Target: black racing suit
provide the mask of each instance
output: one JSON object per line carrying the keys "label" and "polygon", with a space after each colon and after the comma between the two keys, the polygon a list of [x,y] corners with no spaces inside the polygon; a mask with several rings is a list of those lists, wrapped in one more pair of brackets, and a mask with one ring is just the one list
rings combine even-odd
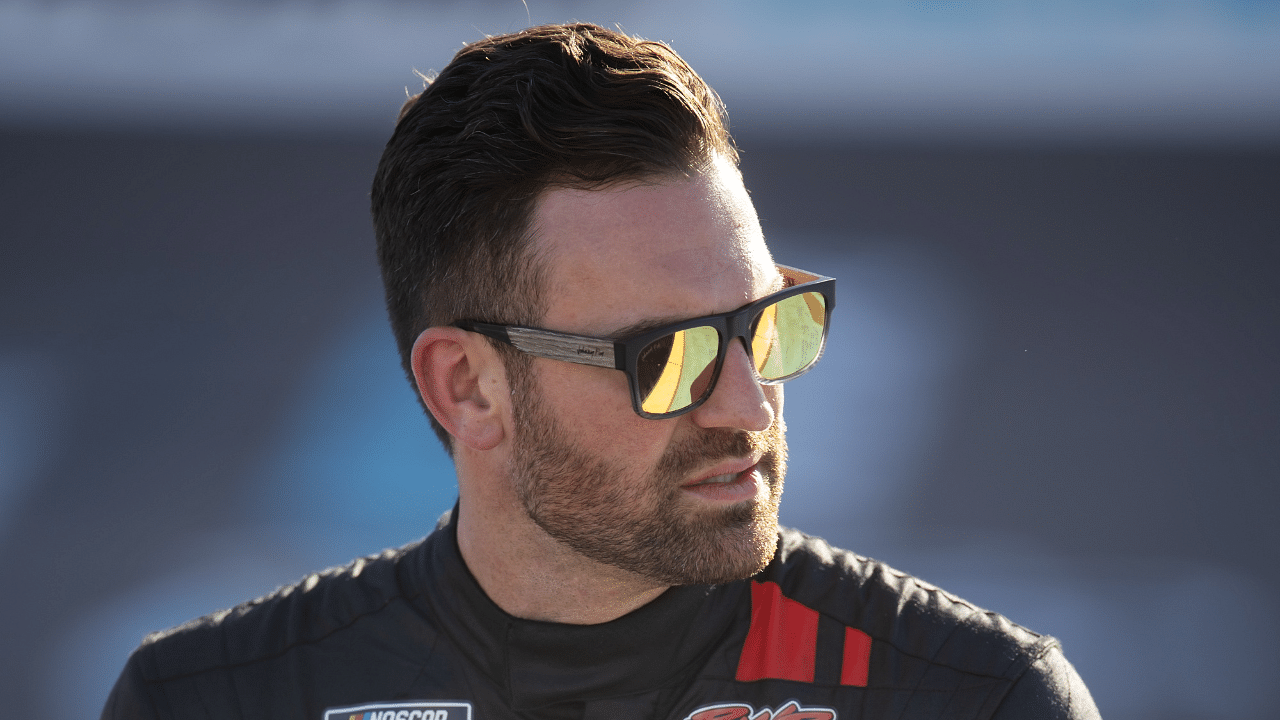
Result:
{"label": "black racing suit", "polygon": [[889,567],[785,529],[774,561],[755,578],[723,585],[674,587],[644,607],[609,623],[582,626],[523,620],[507,615],[486,596],[460,558],[454,522],[447,522],[422,541],[304,579],[263,598],[149,636],[131,657],[106,704],[102,718],[261,718],[273,720],[505,720],[516,718],[703,720],[820,720],[951,718],[1045,719],[1098,717],[1093,700],[1056,643]]}

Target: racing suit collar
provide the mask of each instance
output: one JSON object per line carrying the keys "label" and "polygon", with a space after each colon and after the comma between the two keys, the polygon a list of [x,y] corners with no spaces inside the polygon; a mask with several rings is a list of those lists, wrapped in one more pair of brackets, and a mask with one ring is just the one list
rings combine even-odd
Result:
{"label": "racing suit collar", "polygon": [[474,665],[484,669],[490,680],[502,688],[517,711],[532,710],[564,702],[581,702],[644,693],[670,687],[687,678],[689,665],[706,666],[710,652],[733,627],[745,627],[746,621],[736,615],[749,611],[749,603],[742,602],[746,580],[721,586],[675,586],[648,604],[616,620],[596,625],[575,625],[519,619],[508,614],[489,599],[464,564],[456,541],[456,507],[427,540],[428,549],[410,569],[415,576],[407,579],[417,590],[422,611],[454,620],[442,625]]}

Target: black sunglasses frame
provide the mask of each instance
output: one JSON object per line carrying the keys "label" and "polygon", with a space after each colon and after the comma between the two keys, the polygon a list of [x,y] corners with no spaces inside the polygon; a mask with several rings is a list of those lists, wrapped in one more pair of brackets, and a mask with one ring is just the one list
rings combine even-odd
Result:
{"label": "black sunglasses frame", "polygon": [[[651,419],[673,418],[694,410],[706,401],[715,389],[728,349],[734,339],[740,339],[750,359],[752,350],[749,334],[757,317],[764,308],[792,296],[815,291],[824,297],[825,313],[819,349],[812,361],[794,373],[775,379],[756,378],[764,385],[779,384],[806,372],[815,365],[825,349],[825,342],[835,301],[835,278],[819,275],[778,263],[777,268],[789,284],[784,289],[729,312],[688,319],[622,338],[602,338],[570,334],[536,328],[501,325],[465,320],[452,323],[455,327],[487,336],[533,356],[620,370],[626,374],[631,392],[633,409],[639,416]],[[705,392],[688,406],[667,413],[651,413],[643,410],[637,371],[640,354],[653,341],[679,331],[702,326],[714,327],[720,339],[712,375]]]}

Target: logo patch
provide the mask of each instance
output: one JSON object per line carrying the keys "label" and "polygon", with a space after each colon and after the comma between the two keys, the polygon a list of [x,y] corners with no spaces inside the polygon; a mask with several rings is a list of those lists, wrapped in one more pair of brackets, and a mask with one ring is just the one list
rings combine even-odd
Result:
{"label": "logo patch", "polygon": [[797,701],[793,700],[784,704],[775,711],[766,707],[758,712],[750,705],[739,703],[720,704],[698,708],[684,720],[837,720],[837,712],[828,708],[802,708]]}
{"label": "logo patch", "polygon": [[412,701],[414,702],[377,703],[326,710],[323,720],[472,720],[471,703],[452,702]]}

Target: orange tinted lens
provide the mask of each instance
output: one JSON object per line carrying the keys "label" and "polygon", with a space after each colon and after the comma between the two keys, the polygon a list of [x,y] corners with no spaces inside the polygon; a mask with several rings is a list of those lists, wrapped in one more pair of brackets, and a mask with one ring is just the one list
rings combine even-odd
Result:
{"label": "orange tinted lens", "polygon": [[660,414],[678,411],[701,399],[708,389],[719,348],[719,333],[712,327],[702,326],[675,332],[651,343],[640,352],[637,373],[642,409],[647,413]]}
{"label": "orange tinted lens", "polygon": [[809,292],[788,297],[763,309],[756,320],[752,335],[752,354],[758,374],[764,380],[779,380],[801,372],[814,362],[821,352],[826,314],[825,298],[818,292]]}

